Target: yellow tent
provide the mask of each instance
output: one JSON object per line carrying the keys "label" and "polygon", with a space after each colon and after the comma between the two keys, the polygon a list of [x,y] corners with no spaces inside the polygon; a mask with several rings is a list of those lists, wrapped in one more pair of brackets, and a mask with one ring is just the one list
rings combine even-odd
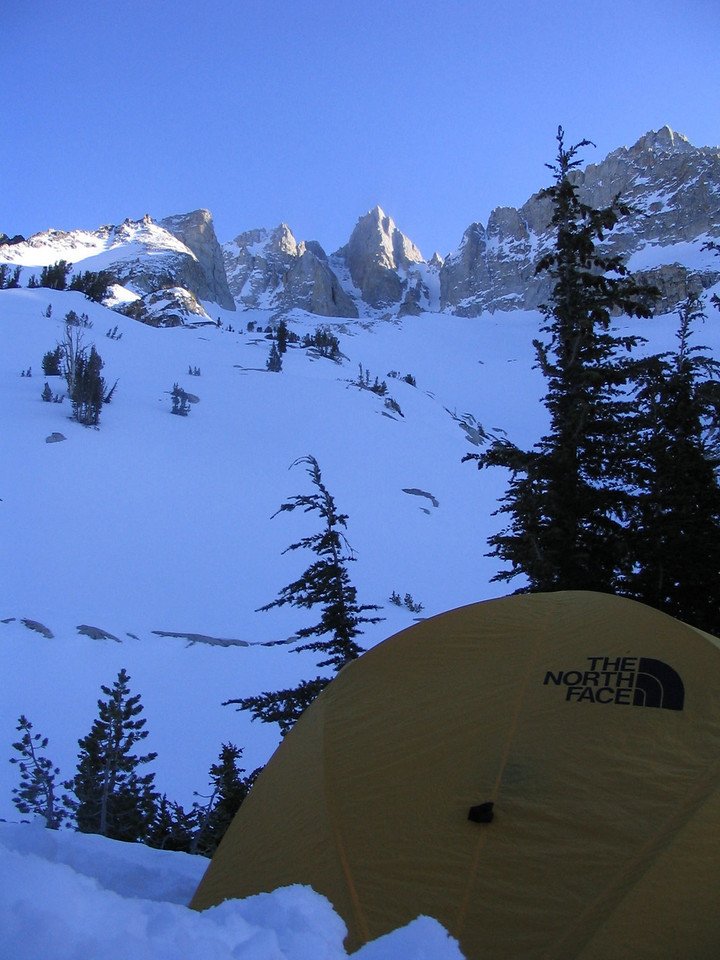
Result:
{"label": "yellow tent", "polygon": [[349,950],[425,914],[439,919],[471,960],[626,960],[718,960],[720,951],[720,642],[640,603],[596,593],[568,592],[515,596],[467,606],[424,621],[392,637],[346,667],[304,715],[271,759],[224,838],[192,902],[197,909],[292,883],[308,884],[329,898],[347,924]]}

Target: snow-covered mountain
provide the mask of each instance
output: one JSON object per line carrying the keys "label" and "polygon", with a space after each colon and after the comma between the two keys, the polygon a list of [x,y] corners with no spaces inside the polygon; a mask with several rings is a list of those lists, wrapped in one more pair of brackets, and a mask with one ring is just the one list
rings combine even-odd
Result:
{"label": "snow-covered mountain", "polygon": [[[443,260],[436,253],[429,261],[379,206],[360,217],[345,245],[329,256],[317,240],[297,240],[288,225],[245,231],[220,247],[209,211],[203,209],[154,221],[149,217],[91,231],[47,231],[27,239],[0,235],[0,263],[23,266],[25,274],[63,258],[80,270],[109,270],[117,281],[114,305],[140,300],[132,309],[133,315],[155,325],[217,321],[216,305],[226,310],[269,309],[275,318],[296,308],[322,317],[403,316],[435,311],[473,317],[483,312],[535,308],[548,297],[548,280],[534,273],[535,263],[551,241],[549,202],[537,193],[520,208],[496,207],[485,226],[476,221],[467,228],[458,248]],[[576,172],[582,200],[595,207],[608,205],[618,193],[634,212],[608,237],[608,247],[628,259],[630,267],[662,291],[661,310],[671,309],[689,293],[707,289],[720,279],[718,260],[702,249],[705,242],[720,235],[720,147],[696,147],[666,126]]]}
{"label": "snow-covered mountain", "polygon": [[[642,272],[640,278],[657,286],[663,295],[660,309],[671,309],[690,292],[698,293],[720,280],[720,266],[711,253],[701,250],[706,241],[720,236],[720,147],[697,148],[667,126],[641,137],[632,147],[615,150],[602,161],[574,173],[582,201],[595,208],[609,205],[617,194],[633,211],[608,237],[607,246],[612,253],[621,253],[632,270]],[[487,310],[533,309],[548,298],[548,279],[534,274],[535,263],[551,243],[549,200],[535,193],[521,208],[499,207],[491,213],[486,227],[475,222],[466,230],[459,249],[447,257],[441,271],[441,309],[470,317]]]}

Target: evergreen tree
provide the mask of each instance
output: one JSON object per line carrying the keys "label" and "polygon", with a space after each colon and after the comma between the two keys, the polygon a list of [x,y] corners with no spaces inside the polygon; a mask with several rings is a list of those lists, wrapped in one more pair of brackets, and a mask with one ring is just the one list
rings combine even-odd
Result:
{"label": "evergreen tree", "polygon": [[116,281],[111,273],[107,271],[93,272],[95,271],[86,271],[77,274],[73,277],[69,285],[68,289],[83,292],[88,299],[96,302],[101,303],[106,299],[109,293],[109,287]]}
{"label": "evergreen tree", "polygon": [[39,286],[59,290],[65,290],[67,286],[67,279],[68,275],[72,269],[72,264],[64,260],[60,260],[50,265],[46,266],[42,268],[40,277]]}
{"label": "evergreen tree", "polygon": [[210,767],[210,782],[212,790],[205,806],[196,806],[197,831],[190,850],[206,856],[212,856],[249,791],[254,775],[248,778],[243,777],[244,769],[238,767],[238,762],[242,756],[242,750],[231,743],[223,744],[217,762]]}
{"label": "evergreen tree", "polygon": [[42,367],[43,371],[46,376],[57,376],[61,375],[61,364],[63,356],[63,352],[62,348],[59,344],[54,350],[45,353],[42,359]]}
{"label": "evergreen tree", "polygon": [[718,481],[720,450],[718,431],[720,408],[720,363],[703,353],[708,348],[692,345],[694,326],[706,317],[698,300],[690,297],[678,310],[679,323],[677,351],[654,356],[645,369],[638,398],[644,423],[638,479],[639,490],[631,525],[635,566],[624,587],[625,593],[708,632],[720,635],[720,604],[718,594],[720,579],[720,488]]}
{"label": "evergreen tree", "polygon": [[174,383],[171,393],[172,407],[171,412],[176,415],[183,416],[188,416],[190,411],[190,404],[187,392],[176,383]]}
{"label": "evergreen tree", "polygon": [[186,812],[181,805],[168,800],[164,794],[159,803],[156,815],[145,837],[145,843],[153,848],[182,852],[192,852],[193,845],[197,827],[197,819],[194,811]]}
{"label": "evergreen tree", "polygon": [[287,349],[288,339],[288,328],[285,320],[281,318],[277,330],[277,349],[281,355],[285,353]]}
{"label": "evergreen tree", "polygon": [[16,729],[23,735],[12,747],[20,753],[20,757],[11,757],[10,762],[18,765],[21,783],[19,787],[13,789],[13,802],[21,814],[33,814],[43,819],[47,828],[59,829],[68,816],[62,799],[58,797],[56,779],[61,772],[42,752],[48,747],[48,739],[32,732],[33,728],[32,723],[24,716],[20,716]]}
{"label": "evergreen tree", "polygon": [[282,372],[282,358],[276,342],[273,342],[271,347],[266,366],[269,372]]}
{"label": "evergreen tree", "polygon": [[[358,605],[356,588],[351,583],[347,566],[355,557],[343,531],[347,528],[348,516],[337,511],[334,499],[323,482],[319,466],[315,457],[307,456],[292,463],[306,465],[315,492],[291,497],[273,516],[298,509],[318,514],[322,521],[321,530],[290,545],[283,553],[303,549],[309,550],[317,557],[299,578],[283,588],[276,599],[259,609],[266,611],[286,605],[308,609],[320,607],[320,619],[316,624],[298,629],[292,639],[304,641],[294,648],[294,652],[311,651],[322,656],[317,667],[331,667],[335,673],[362,652],[356,638],[362,633],[361,624],[379,622],[383,617],[367,616],[365,612],[379,610],[378,605]],[[330,677],[318,676],[308,681],[304,680],[295,688],[263,693],[257,696],[226,701],[252,713],[253,719],[278,723],[283,734],[287,733],[308,705],[330,681]]]}
{"label": "evergreen tree", "polygon": [[0,264],[0,289],[11,289],[18,288],[20,284],[21,267],[16,267],[12,270],[9,264]]}
{"label": "evergreen tree", "polygon": [[628,389],[639,368],[628,356],[640,338],[615,334],[611,327],[611,316],[618,312],[637,317],[650,317],[654,289],[637,285],[619,257],[605,254],[597,245],[629,209],[617,199],[608,207],[597,211],[580,201],[573,171],[579,164],[576,154],[589,140],[565,148],[563,130],[559,127],[556,163],[550,166],[556,182],[542,193],[553,205],[554,248],[537,263],[536,272],[547,272],[553,281],[550,303],[543,307],[545,341],[535,340],[537,362],[548,382],[544,402],[550,417],[550,431],[528,452],[505,441],[495,441],[485,453],[467,455],[464,459],[477,461],[479,467],[499,465],[511,470],[511,480],[497,512],[510,518],[509,526],[489,539],[493,554],[511,565],[494,578],[505,581],[524,573],[531,591],[583,589],[611,591],[629,560],[625,521],[632,499],[626,487],[632,468],[633,444],[629,442],[634,412]]}
{"label": "evergreen tree", "polygon": [[158,795],[154,787],[154,773],[142,773],[141,769],[157,757],[155,752],[139,756],[134,750],[149,735],[145,729],[146,719],[139,717],[143,710],[139,695],[130,695],[128,673],[122,669],[112,687],[101,686],[105,699],[98,699],[99,714],[88,734],[78,742],[80,749],[75,777],[65,785],[76,795],[71,802],[78,830],[87,833],[96,833],[118,840],[134,842],[146,838],[156,818]]}
{"label": "evergreen tree", "polygon": [[98,425],[104,399],[105,381],[100,372],[104,365],[102,359],[93,345],[88,353],[82,351],[76,356],[74,374],[69,394],[72,402],[73,418],[84,425]]}

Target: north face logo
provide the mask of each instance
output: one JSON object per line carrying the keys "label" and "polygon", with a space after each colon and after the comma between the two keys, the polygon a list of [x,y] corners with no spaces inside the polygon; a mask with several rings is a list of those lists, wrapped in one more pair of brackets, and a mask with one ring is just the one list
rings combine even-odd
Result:
{"label": "north face logo", "polygon": [[583,670],[557,671],[547,671],[542,684],[563,687],[566,692],[565,700],[569,702],[583,701],[604,704],[608,703],[675,710],[682,710],[684,705],[684,685],[678,673],[666,663],[657,659],[641,657],[588,657],[589,668]]}

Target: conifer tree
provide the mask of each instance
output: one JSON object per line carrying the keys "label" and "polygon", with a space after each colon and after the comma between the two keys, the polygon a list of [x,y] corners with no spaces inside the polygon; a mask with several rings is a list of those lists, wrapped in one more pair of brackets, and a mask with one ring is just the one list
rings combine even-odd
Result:
{"label": "conifer tree", "polygon": [[47,828],[59,829],[68,816],[63,799],[58,796],[56,779],[61,772],[42,752],[48,747],[48,738],[32,732],[34,725],[23,715],[19,718],[16,730],[22,734],[19,740],[13,744],[13,748],[20,753],[20,757],[11,757],[10,762],[18,765],[21,783],[19,787],[13,789],[13,802],[21,814],[33,814],[43,819]]}
{"label": "conifer tree", "polygon": [[163,795],[158,805],[156,815],[145,837],[145,843],[153,848],[182,852],[192,852],[193,844],[197,826],[197,820],[194,811],[186,812],[180,804],[168,800],[167,796]]}
{"label": "conifer tree", "polygon": [[277,343],[273,341],[271,347],[266,365],[267,370],[270,372],[282,372],[282,358]]}
{"label": "conifer tree", "polygon": [[242,749],[231,743],[223,743],[217,762],[210,767],[210,782],[212,790],[205,805],[196,807],[197,830],[191,846],[191,851],[207,856],[212,856],[249,791],[254,775],[248,778],[241,776],[246,771],[237,765],[242,756]]}
{"label": "conifer tree", "polygon": [[[316,558],[298,579],[281,589],[277,598],[259,609],[266,611],[286,605],[307,609],[320,608],[320,618],[316,624],[298,629],[291,640],[302,641],[293,652],[311,651],[321,656],[317,667],[330,667],[335,673],[363,651],[357,641],[363,623],[376,623],[384,618],[376,616],[366,616],[366,612],[378,610],[379,606],[358,604],[356,589],[350,580],[347,564],[356,559],[344,533],[349,516],[338,512],[333,498],[323,481],[317,459],[307,455],[290,466],[305,465],[315,492],[292,497],[281,506],[274,516],[298,509],[319,514],[323,527],[315,534],[303,538],[287,547],[284,553],[301,549],[310,550]],[[252,713],[253,719],[278,723],[283,734],[289,731],[304,710],[330,681],[330,677],[318,675],[314,679],[301,681],[297,687],[273,692],[264,692],[257,696],[226,701]]]}
{"label": "conifer tree", "polygon": [[285,320],[281,318],[277,330],[277,347],[278,351],[281,355],[285,353],[287,349],[288,339],[288,328]]}
{"label": "conifer tree", "polygon": [[67,286],[67,279],[68,275],[72,269],[72,264],[64,260],[60,260],[52,264],[42,268],[40,277],[39,286],[59,290],[65,290]]}
{"label": "conifer tree", "polygon": [[717,477],[720,466],[720,363],[704,353],[707,348],[692,344],[695,325],[706,318],[699,300],[690,297],[678,309],[677,350],[652,357],[645,369],[638,394],[639,408],[644,420],[638,475],[638,491],[631,526],[635,566],[624,587],[625,593],[708,632],[720,635],[720,488]]}
{"label": "conifer tree", "polygon": [[636,284],[620,257],[606,254],[598,245],[629,209],[617,199],[607,208],[596,210],[581,202],[572,172],[579,164],[576,154],[589,140],[565,148],[563,129],[558,128],[558,156],[551,166],[555,183],[541,194],[552,202],[553,249],[539,260],[535,272],[548,272],[553,284],[550,302],[543,307],[545,340],[535,340],[537,363],[548,381],[544,402],[550,417],[550,431],[528,452],[506,441],[495,441],[485,453],[467,455],[464,459],[477,461],[479,467],[499,465],[511,470],[511,480],[497,512],[510,518],[509,526],[489,539],[493,554],[511,565],[494,577],[504,581],[525,574],[529,590],[591,589],[610,592],[629,559],[624,518],[632,500],[626,486],[634,453],[628,439],[634,414],[627,388],[639,370],[628,354],[640,338],[615,334],[610,321],[613,313],[649,318],[654,289]]}
{"label": "conifer tree", "polygon": [[83,351],[76,357],[74,376],[70,393],[70,398],[72,402],[73,416],[78,422],[87,425],[98,425],[104,399],[105,389],[105,379],[100,375],[104,364],[94,345],[90,349],[89,354]]}
{"label": "conifer tree", "polygon": [[141,773],[142,768],[156,758],[156,753],[140,755],[134,751],[148,735],[145,718],[139,717],[143,710],[140,695],[130,695],[129,675],[122,669],[112,687],[101,686],[105,699],[98,699],[98,716],[88,734],[78,741],[80,749],[76,774],[66,785],[76,795],[71,804],[79,832],[100,834],[114,839],[134,842],[145,839],[156,817],[158,795],[154,787],[154,773]]}

